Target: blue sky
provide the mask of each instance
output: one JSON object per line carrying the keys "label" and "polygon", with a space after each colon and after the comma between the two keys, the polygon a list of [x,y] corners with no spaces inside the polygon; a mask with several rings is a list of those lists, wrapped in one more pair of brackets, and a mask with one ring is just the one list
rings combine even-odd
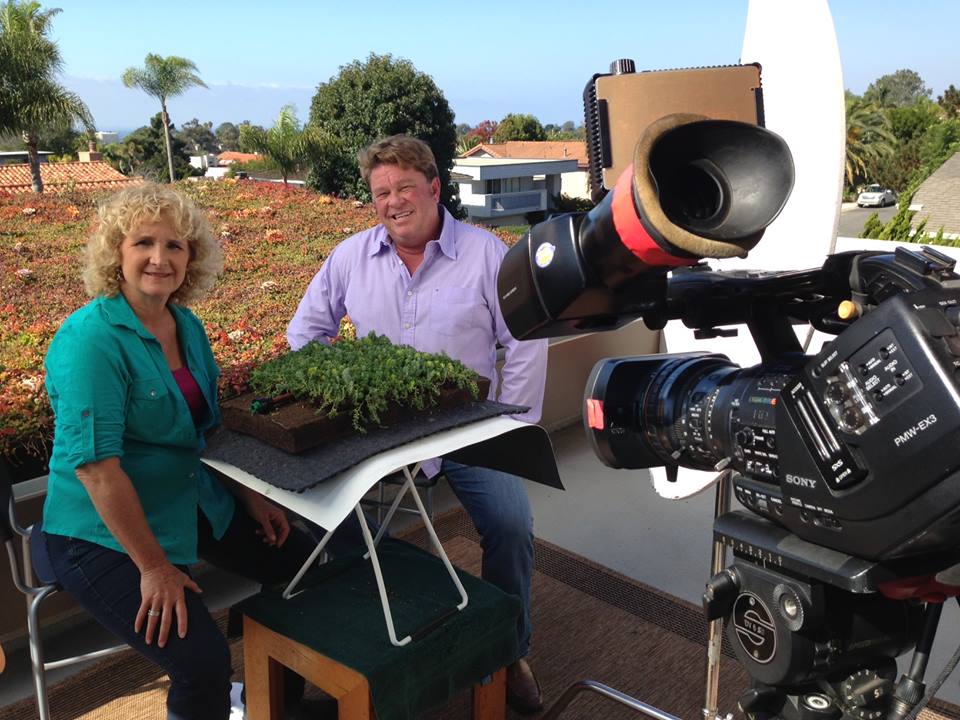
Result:
{"label": "blue sky", "polygon": [[[124,88],[118,79],[126,67],[141,65],[147,52],[193,59],[210,90],[194,89],[170,102],[171,118],[178,126],[188,119],[269,124],[285,103],[294,103],[305,121],[315,87],[335,75],[339,67],[375,52],[409,59],[418,69],[431,75],[450,103],[458,123],[501,118],[509,112],[534,113],[543,123],[582,122],[581,92],[587,80],[617,57],[633,57],[639,70],[724,64],[738,62],[748,0],[608,1],[543,3],[491,0],[482,3],[384,2],[233,1],[132,3],[113,0],[52,0],[44,5],[63,8],[52,25],[64,59],[64,84],[81,94],[93,113],[99,130],[130,129],[146,123],[159,105],[144,93]],[[860,94],[878,77],[904,67],[917,71],[937,96],[951,83],[960,86],[960,47],[955,38],[960,22],[960,2],[953,0],[830,0],[842,58],[845,87]]]}

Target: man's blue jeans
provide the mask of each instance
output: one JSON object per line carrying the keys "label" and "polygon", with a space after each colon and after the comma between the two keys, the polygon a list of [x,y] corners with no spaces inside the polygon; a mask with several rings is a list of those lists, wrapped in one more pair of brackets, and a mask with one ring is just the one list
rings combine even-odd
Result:
{"label": "man's blue jeans", "polygon": [[521,658],[528,653],[531,634],[530,595],[534,555],[532,511],[524,485],[519,477],[487,468],[467,466],[444,459],[441,468],[454,492],[469,515],[481,537],[482,557],[482,578],[506,592],[520,597],[524,608],[518,622],[519,649]]}

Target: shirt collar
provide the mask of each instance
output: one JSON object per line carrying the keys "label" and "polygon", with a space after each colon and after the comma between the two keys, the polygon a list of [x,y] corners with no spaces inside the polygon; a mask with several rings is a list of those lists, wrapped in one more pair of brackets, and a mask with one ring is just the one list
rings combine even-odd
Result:
{"label": "shirt collar", "polygon": [[[114,325],[129,328],[145,339],[154,339],[154,335],[148,331],[133,310],[121,292],[112,297],[104,296],[99,296],[97,300],[108,322]],[[167,303],[179,327],[183,310],[173,303]]]}
{"label": "shirt collar", "polygon": [[[437,241],[441,251],[448,257],[453,260],[457,258],[456,247],[456,234],[454,218],[444,206],[438,205],[441,215],[441,232]],[[392,248],[392,242],[384,226],[380,223],[372,234],[368,249],[368,256],[375,256],[387,248]]]}

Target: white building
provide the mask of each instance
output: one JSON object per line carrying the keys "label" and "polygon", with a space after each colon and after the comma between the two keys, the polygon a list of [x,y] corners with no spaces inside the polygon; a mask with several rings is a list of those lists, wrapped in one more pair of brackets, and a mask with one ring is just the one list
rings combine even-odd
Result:
{"label": "white building", "polygon": [[97,131],[95,134],[98,144],[109,144],[118,143],[120,139],[119,133],[112,131]]}
{"label": "white building", "polygon": [[571,198],[590,200],[589,171],[589,163],[586,142],[577,140],[564,141],[510,141],[502,143],[483,143],[472,148],[464,154],[462,158],[487,157],[503,159],[544,160],[576,160],[576,167],[571,171],[564,171],[561,175],[560,193]]}
{"label": "white building", "polygon": [[548,211],[552,206],[552,198],[558,197],[562,191],[561,175],[576,171],[577,159],[559,160],[535,160],[473,156],[455,159],[451,179],[458,184],[460,201],[470,220],[490,225],[526,224],[526,213]]}

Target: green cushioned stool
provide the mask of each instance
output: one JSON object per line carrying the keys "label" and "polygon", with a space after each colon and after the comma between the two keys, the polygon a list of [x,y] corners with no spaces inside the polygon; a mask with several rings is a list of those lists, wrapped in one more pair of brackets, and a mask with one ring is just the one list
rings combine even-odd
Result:
{"label": "green cushioned stool", "polygon": [[244,651],[247,715],[250,720],[278,720],[283,716],[282,666],[288,667],[338,700],[339,718],[353,720],[410,720],[427,708],[442,704],[460,690],[474,686],[474,719],[501,720],[505,717],[505,668],[518,658],[517,620],[521,611],[520,600],[471,575],[457,571],[470,599],[464,610],[455,611],[460,597],[440,559],[407,543],[386,539],[377,547],[397,633],[413,635],[413,641],[399,648],[390,642],[384,620],[384,613],[371,565],[358,555],[319,566],[302,581],[304,591],[285,601],[280,588],[267,589],[237,605],[244,616]]}

